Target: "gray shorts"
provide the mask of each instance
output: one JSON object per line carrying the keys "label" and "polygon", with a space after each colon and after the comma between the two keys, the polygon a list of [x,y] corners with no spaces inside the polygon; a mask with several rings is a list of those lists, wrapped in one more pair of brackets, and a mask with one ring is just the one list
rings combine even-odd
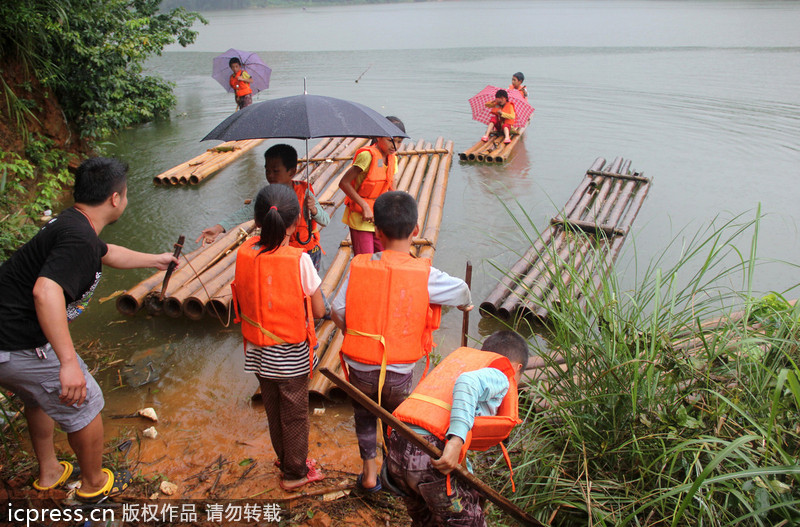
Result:
{"label": "gray shorts", "polygon": [[51,346],[48,344],[42,347],[47,358],[40,358],[35,349],[24,350],[9,352],[0,350],[0,386],[13,392],[22,400],[26,407],[39,407],[59,425],[63,431],[69,433],[79,431],[88,425],[100,412],[104,406],[103,394],[97,382],[89,372],[83,360],[78,356],[79,364],[85,376],[87,392],[86,399],[79,408],[76,404],[66,405],[59,400],[61,390],[60,377],[60,362]]}

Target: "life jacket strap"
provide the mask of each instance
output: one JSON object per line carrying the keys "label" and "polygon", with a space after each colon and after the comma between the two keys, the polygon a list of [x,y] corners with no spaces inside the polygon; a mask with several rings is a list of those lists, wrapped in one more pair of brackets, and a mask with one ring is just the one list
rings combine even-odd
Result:
{"label": "life jacket strap", "polygon": [[244,323],[245,322],[256,328],[260,330],[264,335],[273,340],[278,344],[285,344],[286,341],[263,327],[255,321],[251,319],[242,313],[238,314]]}
{"label": "life jacket strap", "polygon": [[452,405],[451,405],[440,399],[427,395],[419,393],[413,392],[406,398],[420,400],[434,405],[442,408],[449,412],[452,410]]}
{"label": "life jacket strap", "polygon": [[510,457],[506,448],[502,441],[499,444],[501,448],[503,455],[509,469],[509,478],[511,482],[512,486],[512,492],[515,492],[515,484],[513,478],[513,469],[511,463]]}

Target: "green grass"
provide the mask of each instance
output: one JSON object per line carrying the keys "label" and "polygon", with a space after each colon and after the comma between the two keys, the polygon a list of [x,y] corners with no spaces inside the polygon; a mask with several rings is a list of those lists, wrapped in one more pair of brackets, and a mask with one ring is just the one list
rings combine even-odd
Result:
{"label": "green grass", "polygon": [[[541,520],[555,525],[642,526],[790,525],[800,520],[800,465],[800,375],[798,346],[800,308],[788,304],[777,294],[755,299],[752,284],[756,270],[760,210],[752,220],[741,217],[715,223],[694,234],[681,233],[646,266],[634,260],[635,278],[626,273],[626,288],[614,267],[598,289],[573,268],[571,285],[560,293],[561,302],[550,307],[546,331],[531,341],[532,351],[546,358],[557,352],[566,360],[560,369],[553,361],[550,378],[537,380],[520,398],[525,421],[512,435],[510,447],[515,468],[515,503]],[[500,461],[485,471],[496,487],[510,486]],[[703,330],[702,322],[742,310],[743,317],[722,322],[714,331]],[[535,233],[535,229],[518,221],[520,227]],[[497,512],[495,521],[508,521]],[[574,300],[580,291],[585,301]]]}

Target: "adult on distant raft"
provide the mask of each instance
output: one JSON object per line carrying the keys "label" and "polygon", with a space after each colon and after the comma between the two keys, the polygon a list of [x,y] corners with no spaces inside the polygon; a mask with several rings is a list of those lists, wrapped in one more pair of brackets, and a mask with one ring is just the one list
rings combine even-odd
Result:
{"label": "adult on distant raft", "polygon": [[32,445],[39,464],[38,477],[32,485],[39,491],[60,487],[78,470],[70,462],[57,460],[53,437],[55,422],[61,427],[77,457],[82,487],[76,492],[77,499],[92,503],[122,492],[131,482],[131,473],[126,471],[113,472],[102,467],[104,433],[100,412],[105,404],[102,391],[75,350],[67,323],[83,312],[99,280],[104,264],[116,268],[154,267],[163,270],[175,260],[170,253],[146,254],[103,242],[98,236],[105,226],[115,222],[127,207],[127,167],[117,160],[105,158],[92,158],[82,163],[76,173],[73,195],[75,203],[47,224],[29,241],[0,266],[0,386],[13,392],[22,400]]}

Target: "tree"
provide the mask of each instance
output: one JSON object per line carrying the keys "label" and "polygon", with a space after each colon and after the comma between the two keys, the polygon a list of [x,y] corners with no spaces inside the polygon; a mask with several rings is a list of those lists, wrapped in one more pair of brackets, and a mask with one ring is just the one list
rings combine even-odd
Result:
{"label": "tree", "polygon": [[[199,14],[176,8],[167,13],[159,13],[160,0],[13,0],[0,3],[0,54],[4,60],[19,60],[47,87],[53,90],[69,120],[76,123],[83,137],[99,138],[125,126],[148,121],[168,111],[175,103],[171,84],[160,78],[142,75],[144,60],[153,55],[160,55],[165,45],[177,42],[183,46],[193,43],[198,33],[191,29],[195,22],[207,23]],[[13,88],[4,81],[3,86],[10,117],[25,112],[25,108],[11,108],[16,103]]]}

